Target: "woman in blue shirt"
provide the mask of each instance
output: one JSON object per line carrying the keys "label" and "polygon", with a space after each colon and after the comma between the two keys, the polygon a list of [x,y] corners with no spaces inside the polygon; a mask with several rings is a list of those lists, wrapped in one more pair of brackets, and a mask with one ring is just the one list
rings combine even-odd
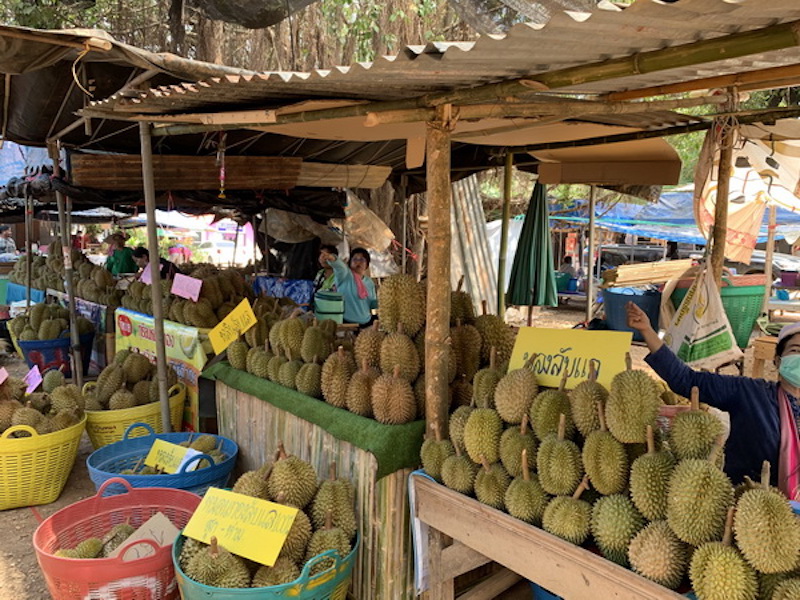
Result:
{"label": "woman in blue shirt", "polygon": [[371,309],[377,307],[377,298],[374,282],[366,275],[370,262],[369,253],[363,248],[356,248],[350,251],[349,263],[347,265],[338,257],[323,249],[321,253],[326,261],[333,269],[337,292],[342,294],[344,305],[343,321],[347,323],[355,323],[365,327],[373,321]]}

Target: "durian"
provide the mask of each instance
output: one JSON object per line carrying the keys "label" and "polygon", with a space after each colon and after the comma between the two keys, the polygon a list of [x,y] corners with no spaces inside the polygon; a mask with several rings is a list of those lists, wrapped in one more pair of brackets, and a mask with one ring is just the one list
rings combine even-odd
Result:
{"label": "durian", "polygon": [[591,519],[591,505],[579,498],[588,487],[588,480],[585,476],[571,496],[557,496],[548,503],[542,518],[542,527],[548,532],[574,544],[579,545],[583,543],[590,533]]}
{"label": "durian", "polygon": [[[341,529],[332,525],[332,517],[330,514],[325,527],[314,532],[308,544],[306,555],[306,562],[312,559],[316,556],[328,550],[333,550],[343,559],[349,555],[351,547],[349,538],[345,532]],[[330,568],[334,564],[332,559],[327,558],[317,562],[311,569],[311,574],[313,575]]]}
{"label": "durian", "polygon": [[669,481],[675,466],[675,461],[672,455],[665,451],[656,451],[652,426],[648,425],[647,430],[647,440],[648,452],[635,460],[631,466],[629,483],[631,498],[638,510],[649,520],[653,521],[666,519],[667,510],[667,502]]}
{"label": "durian", "polygon": [[340,346],[337,351],[329,356],[322,367],[321,385],[323,398],[327,403],[340,408],[345,408],[347,401],[347,388],[350,380],[356,369],[352,353],[346,352],[344,348]]}
{"label": "durian", "polygon": [[496,365],[496,349],[492,348],[490,352],[490,359],[489,366],[476,372],[473,381],[473,403],[476,407],[483,408],[495,408],[494,397],[496,388],[502,376]]}
{"label": "durian", "polygon": [[455,447],[455,454],[447,457],[442,464],[441,471],[442,482],[449,488],[463,494],[469,495],[473,493],[475,478],[478,472],[479,466],[467,457],[463,455],[460,447]]}
{"label": "durian", "polygon": [[501,436],[499,448],[500,461],[512,477],[519,477],[523,472],[523,466],[520,462],[520,457],[525,449],[528,462],[527,468],[535,468],[536,454],[538,450],[538,445],[536,439],[533,434],[528,428],[528,416],[525,415],[521,424],[519,427],[513,426],[506,429]]}
{"label": "durian", "polygon": [[691,393],[691,411],[678,413],[672,421],[669,431],[669,442],[670,448],[678,460],[689,459],[703,459],[708,458],[718,437],[724,433],[724,426],[716,417],[709,413],[700,409],[699,402],[699,391],[697,387],[693,387]]}
{"label": "durian", "polygon": [[628,548],[628,557],[632,569],[640,575],[670,589],[675,589],[680,585],[688,563],[690,553],[689,546],[677,538],[665,520],[658,520],[651,523],[634,536]]}
{"label": "durian", "polygon": [[400,375],[411,384],[416,380],[420,372],[420,362],[419,355],[413,342],[404,332],[403,326],[399,326],[397,331],[386,336],[381,343],[380,356],[380,370],[384,373],[390,373],[397,365],[401,368]]}
{"label": "durian", "polygon": [[344,479],[337,479],[335,462],[330,464],[329,478],[321,483],[311,506],[310,514],[314,526],[318,529],[326,525],[328,512],[331,516],[331,523],[342,530],[351,540],[355,537],[357,526],[354,507],[355,503],[355,492],[351,482]]}
{"label": "durian", "polygon": [[[280,551],[279,558],[287,558],[296,563],[300,563],[305,555],[307,547],[313,532],[312,523],[307,514],[302,510],[298,509],[283,546]],[[282,491],[275,500],[278,504],[286,504],[285,495]]]}
{"label": "durian", "polygon": [[474,406],[460,406],[454,410],[450,416],[449,425],[449,431],[450,439],[456,449],[460,449],[462,453],[466,451],[464,443],[464,431],[467,420],[474,409]]}
{"label": "durian", "polygon": [[60,369],[49,369],[45,374],[43,379],[42,388],[45,393],[52,393],[57,388],[65,384],[65,377],[63,373]]}
{"label": "durian", "polygon": [[233,368],[244,371],[247,367],[247,354],[249,350],[249,345],[240,339],[232,342],[227,349],[227,358]]}
{"label": "durian", "polygon": [[355,359],[359,365],[363,365],[366,360],[368,366],[377,368],[380,364],[380,351],[385,335],[379,328],[380,323],[377,319],[371,327],[362,330],[356,338],[354,346],[354,351]]}
{"label": "durian", "polygon": [[295,383],[297,391],[308,396],[315,398],[321,398],[322,394],[321,378],[322,376],[322,366],[315,361],[311,363],[307,363],[300,368],[295,379]]}
{"label": "durian", "polygon": [[372,417],[372,399],[371,395],[373,383],[381,375],[375,368],[370,366],[367,358],[363,358],[361,369],[354,373],[348,384],[346,395],[346,408],[350,411],[361,416]]}
{"label": "durian", "polygon": [[303,335],[300,351],[301,359],[307,363],[319,360],[324,361],[331,352],[331,340],[325,332],[317,325],[315,320],[314,324],[306,329]]}
{"label": "durian", "polygon": [[566,418],[562,416],[557,434],[551,434],[541,442],[537,455],[537,467],[541,486],[551,495],[566,496],[572,494],[580,483],[583,476],[583,467],[580,450],[572,441],[564,439],[564,433]]}
{"label": "durian", "polygon": [[[646,372],[629,369],[615,375],[612,381],[609,396],[606,404],[605,415],[608,428],[614,437],[621,442],[628,444],[646,442],[646,425],[654,425],[657,416],[660,403],[660,392],[656,383]],[[627,360],[630,366],[630,355]]]}
{"label": "durian", "polygon": [[564,370],[558,390],[545,390],[536,395],[530,407],[529,411],[532,427],[538,439],[543,440],[550,434],[557,433],[561,416],[565,417],[565,437],[571,439],[574,433],[575,428],[571,413],[570,401],[564,390],[568,372]]}
{"label": "durian", "polygon": [[507,424],[520,424],[524,415],[528,414],[532,403],[538,392],[538,386],[536,377],[530,367],[534,357],[530,357],[522,368],[511,371],[502,378],[498,383],[495,390],[495,408],[500,416]]}
{"label": "durian", "polygon": [[468,417],[464,429],[464,445],[467,453],[472,461],[480,465],[485,461],[490,464],[495,463],[499,460],[499,446],[502,433],[502,421],[497,412],[491,409],[473,409]]}
{"label": "durian", "polygon": [[187,576],[196,581],[205,585],[223,588],[242,588],[249,587],[251,580],[249,571],[243,560],[217,545],[217,537],[212,537],[210,545],[196,553],[188,563],[185,570]]}
{"label": "durian", "polygon": [[455,450],[451,441],[442,439],[438,424],[434,423],[433,426],[434,436],[424,440],[421,449],[420,454],[422,465],[426,473],[437,481],[441,483],[441,470],[443,463],[446,458],[455,454]]}
{"label": "durian", "polygon": [[592,520],[591,524],[592,534],[601,551],[606,558],[624,566],[628,564],[628,548],[632,539],[643,527],[645,520],[627,496],[619,494],[605,496],[596,501],[592,509]]}
{"label": "durian", "polygon": [[481,344],[482,340],[479,332],[473,325],[464,325],[459,319],[456,326],[450,330],[451,344],[455,352],[457,376],[464,376],[469,381],[471,381],[480,368],[481,354]]}
{"label": "durian", "polygon": [[501,464],[497,463],[490,465],[485,459],[481,461],[482,468],[478,470],[475,478],[474,487],[475,496],[482,503],[500,510],[504,510],[504,498],[511,479]]}
{"label": "durian", "polygon": [[599,415],[601,425],[600,429],[589,434],[585,441],[582,452],[583,465],[593,488],[603,495],[609,495],[618,494],[624,490],[628,482],[629,463],[625,447],[607,431],[603,411],[602,403],[598,402],[597,410]]}
{"label": "durian", "polygon": [[272,567],[261,565],[252,578],[251,588],[266,587],[290,583],[300,576],[300,571],[296,563],[286,557],[279,557]]}
{"label": "durian", "polygon": [[416,398],[410,384],[401,374],[401,366],[395,365],[393,374],[385,374],[378,377],[373,384],[371,393],[373,414],[376,420],[385,424],[401,424],[411,422],[416,418],[417,410]]}
{"label": "durian", "polygon": [[549,502],[550,498],[542,487],[536,474],[530,475],[528,450],[523,448],[520,453],[521,474],[509,484],[504,497],[505,508],[509,514],[521,520],[534,525],[540,525],[546,507]]}
{"label": "durian", "polygon": [[288,456],[282,443],[279,443],[279,458],[273,466],[267,485],[270,497],[275,500],[282,491],[285,495],[286,504],[300,508],[305,508],[313,498],[317,490],[317,477],[313,466],[295,456]]}
{"label": "durian", "polygon": [[489,363],[491,348],[495,346],[497,353],[497,360],[499,364],[507,363],[511,358],[515,341],[515,335],[500,316],[487,314],[487,305],[485,300],[482,302],[483,314],[475,319],[475,326],[481,335],[482,341],[481,352],[482,362]]}
{"label": "durian", "polygon": [[589,379],[579,384],[569,393],[569,397],[573,420],[577,429],[584,438],[594,431],[600,428],[600,423],[596,405],[598,401],[605,403],[608,396],[607,390],[596,381],[596,371],[594,362],[590,362],[590,368]]}

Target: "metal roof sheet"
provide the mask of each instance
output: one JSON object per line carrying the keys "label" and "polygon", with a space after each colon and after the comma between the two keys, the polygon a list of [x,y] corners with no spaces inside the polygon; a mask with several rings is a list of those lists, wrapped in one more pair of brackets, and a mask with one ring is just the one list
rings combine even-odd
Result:
{"label": "metal roof sheet", "polygon": [[[381,57],[372,62],[302,73],[276,72],[215,77],[196,83],[187,83],[154,88],[135,96],[117,95],[90,105],[94,110],[149,114],[160,113],[211,112],[225,108],[268,107],[314,98],[335,98],[370,101],[390,101],[472,87],[511,79],[528,78],[559,70],[735,34],[800,20],[800,3],[796,0],[684,0],[670,4],[640,0],[621,11],[597,10],[581,22],[564,13],[557,14],[544,26],[525,24],[515,26],[504,36],[484,36],[474,42],[432,42],[422,46],[406,46],[398,55]],[[682,81],[800,63],[800,46],[715,61],[711,56],[703,64],[620,77],[559,88],[560,92],[600,94],[628,89],[664,85]]]}

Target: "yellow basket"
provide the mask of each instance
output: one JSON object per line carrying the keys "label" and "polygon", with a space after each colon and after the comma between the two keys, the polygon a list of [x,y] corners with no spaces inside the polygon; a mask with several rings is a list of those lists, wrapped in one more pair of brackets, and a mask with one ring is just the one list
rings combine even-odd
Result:
{"label": "yellow basket", "polygon": [[[23,425],[10,427],[0,435],[0,510],[52,503],[59,497],[74,465],[81,437],[88,419],[84,417],[81,422],[68,428],[40,436],[31,427]],[[28,431],[32,436],[20,438],[8,438],[14,431]]]}
{"label": "yellow basket", "polygon": [[11,332],[10,327],[8,330],[12,343],[13,346],[16,353],[20,358],[24,358],[24,356],[21,349],[18,344],[18,341],[15,335]]}
{"label": "yellow basket", "polygon": [[[121,440],[128,426],[134,423],[146,423],[152,427],[156,433],[163,433],[160,402],[153,402],[148,404],[126,409],[94,411],[86,411],[87,419],[86,430],[95,449]],[[180,431],[182,422],[184,406],[186,398],[186,389],[184,384],[180,382],[170,388],[170,419],[173,431]],[[143,428],[137,428],[128,437],[137,437],[149,433]],[[96,382],[87,382],[84,386],[84,394],[96,386]]]}

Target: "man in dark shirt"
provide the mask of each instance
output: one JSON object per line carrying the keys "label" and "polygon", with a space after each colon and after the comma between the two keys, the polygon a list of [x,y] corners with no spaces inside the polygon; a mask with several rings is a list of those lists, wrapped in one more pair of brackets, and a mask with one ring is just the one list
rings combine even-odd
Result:
{"label": "man in dark shirt", "polygon": [[[176,273],[180,273],[180,271],[175,264],[161,257],[160,258],[160,275],[161,279],[173,279]],[[139,268],[143,270],[149,263],[149,250],[141,246],[139,246],[133,250],[133,258]]]}
{"label": "man in dark shirt", "polygon": [[627,325],[640,332],[650,351],[645,360],[675,393],[689,398],[693,386],[698,387],[701,401],[729,413],[731,422],[731,431],[726,447],[725,471],[735,484],[741,482],[745,475],[756,481],[760,480],[761,465],[765,459],[771,463],[771,483],[784,489],[784,482],[779,481],[780,450],[782,441],[779,390],[786,392],[796,421],[800,415],[800,384],[787,367],[800,359],[790,358],[800,355],[800,324],[784,327],[777,343],[775,363],[780,373],[779,382],[771,382],[767,380],[695,371],[682,362],[663,342],[651,326],[649,319],[642,309],[632,303],[627,303]]}

